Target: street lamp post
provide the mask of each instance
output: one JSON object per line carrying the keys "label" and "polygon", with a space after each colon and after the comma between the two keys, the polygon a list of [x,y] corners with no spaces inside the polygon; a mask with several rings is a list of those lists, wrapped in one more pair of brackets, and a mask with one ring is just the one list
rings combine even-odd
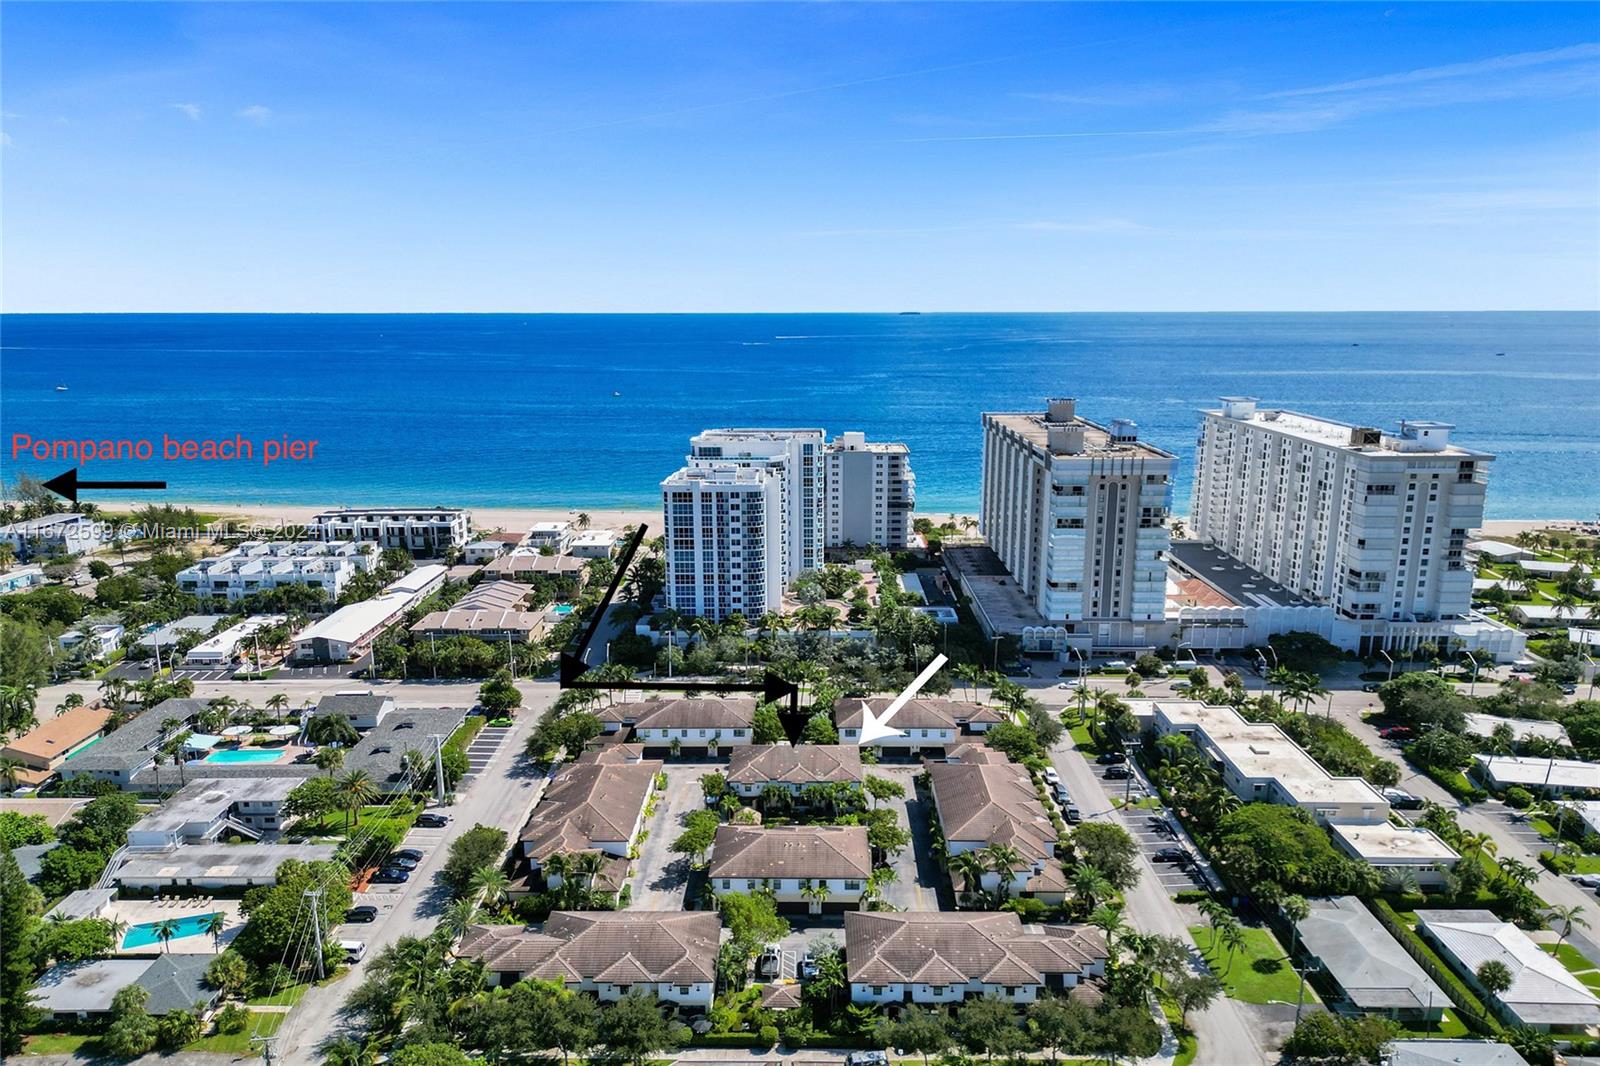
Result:
{"label": "street lamp post", "polygon": [[1384,649],[1379,649],[1379,654],[1389,663],[1388,676],[1385,680],[1393,681],[1395,666],[1395,661],[1388,651]]}
{"label": "street lamp post", "polygon": [[1473,695],[1475,691],[1475,684],[1479,669],[1479,664],[1475,657],[1469,652],[1463,650],[1462,654],[1472,665],[1471,679],[1469,683],[1469,696]]}

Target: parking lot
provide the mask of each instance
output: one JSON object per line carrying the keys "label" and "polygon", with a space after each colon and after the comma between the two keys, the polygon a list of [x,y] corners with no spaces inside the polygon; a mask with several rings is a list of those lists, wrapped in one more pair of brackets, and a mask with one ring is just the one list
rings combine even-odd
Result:
{"label": "parking lot", "polygon": [[[1549,850],[1551,846],[1528,821],[1525,813],[1509,808],[1498,802],[1493,801],[1482,804],[1477,810],[1497,820],[1503,826],[1504,832],[1535,855],[1544,850]],[[1574,816],[1569,815],[1569,827]]]}
{"label": "parking lot", "polygon": [[670,851],[670,844],[682,833],[687,813],[703,808],[704,799],[698,778],[712,768],[705,765],[675,763],[665,767],[669,785],[658,800],[655,814],[646,824],[649,835],[639,846],[639,857],[636,861],[631,904],[632,909],[661,911],[685,909],[685,892],[689,879],[689,858]]}
{"label": "parking lot", "polygon": [[[1218,883],[1206,860],[1187,838],[1177,821],[1164,806],[1130,806],[1113,811],[1113,818],[1128,831],[1151,864],[1160,885],[1169,895],[1184,891],[1213,887]],[[1108,801],[1114,804],[1127,799],[1136,804],[1156,794],[1137,765],[1131,763],[1107,765],[1092,764],[1092,770]],[[1188,857],[1184,862],[1156,861],[1156,854],[1180,848]],[[1125,778],[1119,775],[1125,766],[1129,775]]]}
{"label": "parking lot", "polygon": [[501,727],[486,726],[474,739],[467,749],[468,769],[462,783],[463,788],[484,771],[506,737],[510,732],[510,726]]}
{"label": "parking lot", "polygon": [[913,841],[893,859],[896,879],[884,888],[883,899],[900,910],[921,911],[940,909],[939,880],[946,875],[932,854],[932,798],[926,792],[919,794],[913,779],[920,768],[913,766],[880,766],[869,769],[872,774],[893,780],[905,787],[906,797],[889,801],[885,806],[895,810],[900,827],[910,829]]}

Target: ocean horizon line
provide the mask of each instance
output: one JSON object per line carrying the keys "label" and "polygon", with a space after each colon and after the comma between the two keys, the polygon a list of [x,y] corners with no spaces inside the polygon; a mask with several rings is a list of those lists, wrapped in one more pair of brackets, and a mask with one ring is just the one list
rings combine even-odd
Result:
{"label": "ocean horizon line", "polygon": [[1157,310],[1123,309],[1006,310],[956,309],[759,310],[583,310],[406,310],[150,310],[0,311],[0,317],[82,317],[111,316],[132,317],[321,316],[376,317],[514,316],[585,317],[702,317],[869,316],[994,316],[1132,315],[1145,316],[1256,315],[1544,315],[1563,314],[1600,316],[1600,307],[1590,308],[1479,308],[1473,309],[1427,308],[1385,309],[1361,308],[1316,309],[1179,309]]}

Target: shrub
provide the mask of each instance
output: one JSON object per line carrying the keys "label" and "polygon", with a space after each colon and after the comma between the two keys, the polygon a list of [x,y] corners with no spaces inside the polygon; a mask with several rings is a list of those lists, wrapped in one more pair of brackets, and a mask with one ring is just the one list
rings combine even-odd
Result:
{"label": "shrub", "polygon": [[778,1040],[779,1034],[776,1026],[770,1024],[761,1027],[759,1031],[759,1042],[761,1046],[770,1047],[776,1044]]}
{"label": "shrub", "polygon": [[251,1012],[240,1004],[228,1004],[217,1015],[215,1019],[216,1028],[219,1033],[238,1033],[243,1031],[249,1022]]}
{"label": "shrub", "polygon": [[1531,805],[1533,797],[1529,791],[1519,786],[1513,786],[1505,791],[1505,801],[1507,805],[1517,809],[1524,809]]}

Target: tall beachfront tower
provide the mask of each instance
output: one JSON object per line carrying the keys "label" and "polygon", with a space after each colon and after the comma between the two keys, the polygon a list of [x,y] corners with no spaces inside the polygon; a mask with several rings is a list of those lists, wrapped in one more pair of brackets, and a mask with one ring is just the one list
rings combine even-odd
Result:
{"label": "tall beachfront tower", "polygon": [[689,468],[732,466],[769,471],[777,480],[781,494],[779,546],[782,550],[778,561],[783,588],[807,570],[819,569],[823,564],[825,541],[825,474],[823,460],[825,432],[821,429],[753,429],[709,429],[693,437],[687,461]]}
{"label": "tall beachfront tower", "polygon": [[845,432],[831,440],[825,450],[826,510],[826,548],[837,548],[852,544],[863,548],[872,543],[891,550],[909,548],[913,534],[912,523],[915,504],[915,478],[906,444],[868,442],[862,432]]}
{"label": "tall beachfront tower", "polygon": [[1219,409],[1203,411],[1196,457],[1196,479],[1191,519],[1193,534],[1296,592],[1332,606],[1346,619],[1420,622],[1461,617],[1470,609],[1472,572],[1462,557],[1468,532],[1482,523],[1490,454],[1465,449],[1450,442],[1453,426],[1440,422],[1402,421],[1394,434],[1291,411],[1260,408],[1254,398],[1223,397]]}
{"label": "tall beachfront tower", "polygon": [[1050,399],[1045,413],[986,413],[981,417],[984,430],[981,530],[1026,597],[1046,621],[1097,647],[1148,646],[1140,624],[1164,620],[1166,564],[1174,455],[1140,441],[1134,422],[1118,420],[1105,427],[1078,417],[1074,399]]}
{"label": "tall beachfront tower", "polygon": [[665,587],[668,606],[684,614],[721,620],[734,613],[753,619],[764,612],[780,610],[784,584],[779,561],[782,557],[783,475],[767,467],[706,464],[682,468],[662,482],[666,572]]}

